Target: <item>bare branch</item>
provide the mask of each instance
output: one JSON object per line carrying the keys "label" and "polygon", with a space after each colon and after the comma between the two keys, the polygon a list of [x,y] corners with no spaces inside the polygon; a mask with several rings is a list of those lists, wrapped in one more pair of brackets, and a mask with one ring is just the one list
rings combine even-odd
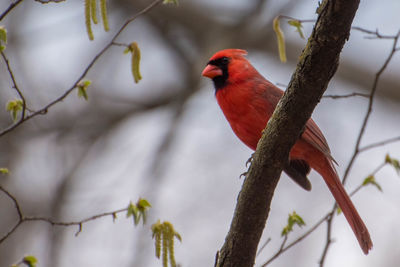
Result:
{"label": "bare branch", "polygon": [[[264,267],[268,265],[282,254],[295,245],[307,237],[313,232],[321,226],[323,222],[328,221],[333,216],[335,211],[336,211],[337,206],[335,206],[335,208],[325,215],[312,226],[308,231],[303,234],[298,238],[286,246],[281,246],[279,250],[269,259],[261,266]],[[385,161],[380,164],[372,171],[370,175],[374,175],[380,171],[387,163]],[[365,185],[361,184],[353,190],[349,195],[349,196],[353,196],[359,192]],[[267,241],[260,250],[264,248],[267,243],[269,243],[270,239],[267,240]],[[258,255],[260,252],[259,250]]]}
{"label": "bare branch", "polygon": [[75,235],[77,236],[82,230],[82,226],[86,223],[103,217],[110,216],[114,219],[118,213],[126,212],[129,208],[123,208],[110,212],[106,212],[88,217],[79,221],[61,222],[63,221],[54,221],[53,219],[44,217],[28,216],[24,216],[22,212],[21,208],[16,198],[7,190],[0,186],[0,191],[4,192],[12,201],[14,204],[18,214],[18,221],[5,235],[0,238],[0,243],[6,240],[10,235],[16,231],[16,230],[22,223],[32,221],[41,221],[46,222],[54,226],[78,226],[78,230]]}
{"label": "bare branch", "polygon": [[361,127],[360,132],[358,136],[355,148],[353,155],[345,171],[344,176],[342,181],[344,185],[345,183],[347,178],[350,170],[353,164],[355,159],[359,153],[361,140],[364,134],[370,115],[372,111],[372,107],[374,100],[375,93],[377,89],[380,77],[385,70],[396,52],[396,48],[400,35],[400,30],[393,41],[393,45],[391,50],[390,53],[382,66],[378,71],[375,76],[375,78],[372,86],[371,91],[369,98],[368,108]]}
{"label": "bare branch", "polygon": [[258,256],[269,243],[271,240],[271,238],[268,238],[261,247],[258,251],[256,255],[256,258]]}
{"label": "bare branch", "polygon": [[[368,94],[354,92],[354,93],[342,95],[323,95],[322,98],[330,98],[332,99],[347,98],[359,96],[362,97],[369,98],[370,95]],[[280,87],[287,88],[287,84],[280,83],[276,83],[276,85]]]}
{"label": "bare branch", "polygon": [[346,98],[358,96],[362,97],[369,98],[370,95],[369,94],[357,93],[356,92],[354,93],[343,95],[324,95],[323,98],[331,98],[333,99]]}
{"label": "bare branch", "polygon": [[21,220],[23,217],[23,215],[19,204],[16,198],[9,192],[1,186],[0,187],[0,191],[2,191],[11,199],[14,204],[18,214],[19,219]]}
{"label": "bare branch", "polygon": [[122,208],[117,210],[109,212],[106,212],[88,217],[79,221],[61,222],[63,221],[55,221],[50,218],[42,217],[37,217],[33,216],[29,217],[29,216],[23,218],[23,221],[41,221],[46,222],[52,225],[53,226],[66,226],[64,227],[71,226],[78,226],[78,230],[75,234],[76,237],[82,230],[82,226],[86,223],[103,217],[112,216],[113,220],[115,218],[116,214],[123,213],[121,212],[125,212],[129,209],[127,208]]}
{"label": "bare branch", "polygon": [[15,231],[23,222],[23,220],[19,220],[4,236],[0,238],[0,244],[4,241],[15,232]]}
{"label": "bare branch", "polygon": [[51,107],[60,102],[64,100],[78,85],[81,80],[86,76],[89,71],[97,61],[113,44],[117,38],[126,27],[138,17],[146,13],[156,6],[162,2],[162,0],[156,0],[141,11],[136,14],[125,22],[111,40],[92,60],[84,70],[77,80],[73,84],[69,89],[68,89],[60,96],[49,103],[45,106],[29,115],[23,118],[16,123],[12,125],[4,130],[0,132],[0,137],[10,132],[18,127],[25,122],[37,116],[37,115],[41,115],[46,114]]}
{"label": "bare branch", "polygon": [[3,20],[3,19],[11,10],[24,1],[25,0],[18,0],[15,2],[10,4],[8,8],[0,15],[0,21]]}
{"label": "bare branch", "polygon": [[[344,176],[341,183],[345,184],[347,178],[350,170],[356,158],[360,152],[360,146],[361,140],[365,132],[368,121],[372,111],[372,107],[379,80],[382,74],[385,70],[396,52],[396,48],[400,34],[400,30],[393,40],[393,45],[391,50],[387,58],[382,66],[378,71],[375,76],[374,80],[369,97],[369,101],[367,111],[362,124],[357,140],[354,152],[345,171]],[[332,216],[328,218],[327,223],[327,237],[326,241],[320,261],[320,267],[324,266],[324,264],[328,250],[332,241],[331,236],[334,211],[336,210],[337,204],[335,203],[332,209]]]}
{"label": "bare branch", "polygon": [[397,35],[383,35],[379,33],[378,29],[377,29],[374,31],[368,30],[361,27],[355,26],[353,26],[352,29],[365,33],[369,34],[370,35],[375,35],[372,37],[366,37],[366,39],[396,39],[398,38]]}
{"label": "bare branch", "polygon": [[389,139],[374,143],[371,144],[363,147],[361,148],[359,148],[358,152],[360,153],[370,149],[386,145],[391,143],[400,141],[400,136],[398,136]]}
{"label": "bare branch", "polygon": [[42,0],[33,0],[42,4],[57,3],[63,2],[67,0],[46,0],[48,1]]}
{"label": "bare branch", "polygon": [[22,108],[21,117],[18,123],[24,120],[25,116],[25,113],[27,109],[26,105],[26,101],[24,96],[18,86],[12,70],[10,66],[9,61],[4,52],[5,51],[1,51],[1,55],[6,64],[8,72],[12,81],[13,85],[13,87],[17,92],[22,101]]}
{"label": "bare branch", "polygon": [[[376,168],[370,175],[374,176],[377,172],[381,170],[387,163],[384,160],[381,164],[376,167]],[[362,182],[361,184],[352,191],[349,195],[350,196],[352,196],[356,194],[359,190],[365,186]]]}
{"label": "bare branch", "polygon": [[[357,26],[352,26],[351,28],[352,30],[356,30],[361,32],[366,33],[370,35],[375,35],[371,37],[366,37],[366,39],[395,39],[396,37],[396,35],[384,35],[379,33],[378,29],[377,29],[374,31],[370,30]],[[283,15],[281,15],[278,17],[290,20],[295,20],[301,23],[314,23],[317,21],[314,19],[299,19],[289,16]]]}
{"label": "bare branch", "polygon": [[18,221],[4,236],[0,238],[0,243],[1,243],[5,240],[20,226],[23,221],[23,215],[19,204],[16,198],[8,191],[1,186],[0,187],[0,191],[4,192],[12,201],[13,202],[15,207],[18,214]]}
{"label": "bare branch", "polygon": [[288,250],[292,247],[300,242],[307,237],[317,229],[322,223],[328,219],[331,214],[329,213],[323,217],[316,223],[306,232],[298,238],[292,242],[287,245],[288,246],[283,246],[281,245],[280,249],[269,259],[261,266],[264,267],[268,265],[282,254]]}
{"label": "bare branch", "polygon": [[[380,33],[379,32],[377,28],[375,31],[370,30],[357,26],[352,26],[351,28],[352,30],[356,30],[361,32],[366,33],[373,36],[366,37],[366,39],[395,39],[396,37],[396,35],[384,35]],[[285,15],[281,15],[278,17],[283,18],[289,20],[293,20],[297,21],[301,23],[314,23],[317,21],[314,19],[299,19],[289,16]]]}

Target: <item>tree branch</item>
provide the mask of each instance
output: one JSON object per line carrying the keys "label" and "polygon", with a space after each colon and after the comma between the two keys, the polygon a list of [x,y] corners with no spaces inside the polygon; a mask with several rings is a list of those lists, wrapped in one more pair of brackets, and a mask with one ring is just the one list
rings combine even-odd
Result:
{"label": "tree branch", "polygon": [[326,221],[331,214],[329,213],[323,217],[316,223],[310,229],[295,240],[285,246],[286,242],[287,241],[282,242],[282,244],[278,251],[269,259],[260,267],[264,267],[268,265],[282,254],[292,247],[300,242],[312,233],[325,221]]}
{"label": "tree branch", "polygon": [[339,99],[340,98],[348,98],[358,96],[362,97],[369,98],[369,94],[359,93],[354,92],[354,93],[347,94],[343,95],[324,95],[323,98]]}
{"label": "tree branch", "polygon": [[[336,205],[335,208],[331,210],[326,214],[319,220],[307,231],[293,241],[286,245],[286,240],[282,241],[281,247],[274,253],[272,257],[268,259],[265,263],[260,266],[265,267],[271,263],[281,255],[295,245],[299,243],[321,226],[324,221],[328,222],[332,216],[334,216],[336,209]],[[375,176],[383,167],[387,165],[386,161],[381,162],[368,176]],[[362,188],[365,188],[366,184],[362,183],[354,189],[349,195],[351,197],[358,193]],[[257,256],[264,247],[270,240],[269,238],[260,250],[257,254]],[[324,260],[320,260],[320,264],[324,264]],[[334,242],[331,239],[329,242],[330,243]]]}
{"label": "tree branch", "polygon": [[1,51],[1,55],[3,59],[6,64],[8,73],[9,73],[13,85],[13,89],[14,88],[21,99],[22,101],[22,108],[20,121],[22,121],[24,119],[26,110],[27,110],[26,101],[24,96],[18,86],[13,72],[10,65],[9,61],[4,52],[5,51]]}
{"label": "tree branch", "polygon": [[283,167],[288,158],[290,149],[295,143],[315,107],[321,98],[331,78],[334,74],[338,66],[339,56],[345,42],[348,38],[353,19],[359,4],[358,0],[349,1],[341,0],[326,0],[320,6],[317,11],[319,15],[311,36],[301,56],[295,72],[292,77],[288,88],[270,119],[257,148],[239,196],[232,223],[224,244],[218,256],[216,266],[253,266],[258,244],[267,219],[273,194]]}
{"label": "tree branch", "polygon": [[[343,175],[342,183],[345,184],[349,173],[357,157],[361,151],[381,145],[388,143],[397,141],[396,138],[385,141],[367,146],[367,148],[360,148],[361,140],[364,135],[369,118],[371,114],[375,96],[380,78],[382,74],[385,70],[396,52],[397,52],[396,48],[398,41],[400,37],[400,30],[393,39],[393,43],[391,51],[382,66],[376,74],[369,96],[369,100],[366,114],[362,123],[359,135],[358,135],[354,151],[352,156],[345,170],[344,177]],[[319,263],[321,267],[323,267],[326,257],[329,248],[332,243],[331,237],[333,218],[334,220],[334,212],[337,208],[337,204],[335,203],[331,211],[332,216],[329,217],[327,221],[327,237],[326,241],[321,258]]]}
{"label": "tree branch", "polygon": [[360,147],[361,141],[363,136],[372,111],[372,107],[374,102],[375,93],[376,93],[379,81],[382,74],[384,72],[394,55],[397,51],[396,47],[398,43],[400,36],[400,29],[397,35],[393,38],[393,43],[392,48],[388,56],[382,66],[378,71],[375,76],[375,78],[370,92],[368,106],[366,114],[363,121],[359,135],[357,139],[355,149],[351,159],[345,171],[344,176],[342,182],[345,183],[348,176],[350,170],[356,158],[360,152]]}
{"label": "tree branch", "polygon": [[89,71],[97,61],[110,47],[114,45],[116,39],[123,31],[126,27],[138,17],[146,13],[156,6],[162,2],[162,0],[155,0],[149,5],[129,19],[124,23],[118,31],[113,37],[94,58],[90,62],[79,77],[73,84],[69,89],[68,89],[61,95],[40,109],[24,117],[24,116],[16,123],[12,125],[0,132],[0,137],[10,132],[15,129],[21,125],[25,122],[37,116],[38,115],[42,115],[47,114],[48,110],[56,104],[63,101],[68,95],[70,95],[73,90],[78,87],[79,82],[86,76]]}
{"label": "tree branch", "polygon": [[[311,228],[312,230],[308,231],[301,236],[297,239],[285,247],[278,250],[270,259],[265,262],[262,266],[267,266],[274,260],[291,247],[296,244],[320,226],[322,222],[326,221],[328,226],[326,231],[331,231],[332,228],[329,226],[332,224],[335,211],[337,207],[336,202],[332,209],[323,217]],[[386,61],[385,62],[383,67],[386,68],[389,63],[390,59],[393,59],[393,54],[399,50],[396,46],[399,38],[400,30],[397,35],[381,35],[378,30],[374,31],[367,30],[359,27],[352,27],[353,30],[357,30],[373,35],[378,39],[390,39],[394,42],[391,50]],[[365,151],[378,147],[386,145],[391,143],[400,141],[400,136],[396,136],[385,140],[372,143],[363,147],[358,146],[358,149],[356,149],[356,156]],[[371,101],[371,93],[367,94],[355,93],[343,95],[324,95],[323,98],[333,98],[331,99],[345,98],[357,96],[366,97]],[[332,240],[330,239],[331,235],[327,233],[327,238],[323,252],[321,256],[320,265],[324,264],[328,249],[332,243]],[[349,194],[349,196],[353,196],[366,185],[362,182],[358,187]],[[386,165],[386,162],[382,162],[370,175],[373,176]],[[383,72],[382,67],[375,76],[380,73],[378,80],[374,83],[373,87],[377,85]],[[282,87],[286,87],[288,85],[280,84],[276,84]],[[353,162],[349,162],[349,166],[351,166]],[[375,92],[375,89],[372,89],[371,92]],[[372,101],[374,98],[372,96]]]}
{"label": "tree branch", "polygon": [[11,3],[7,9],[0,15],[0,21],[3,20],[4,17],[14,8],[22,2],[25,0],[18,0],[15,2]]}
{"label": "tree branch", "polygon": [[109,212],[106,212],[88,217],[79,221],[61,222],[63,221],[54,221],[53,219],[44,217],[26,216],[23,215],[22,210],[17,200],[11,193],[1,186],[0,185],[0,190],[4,193],[11,199],[14,204],[18,214],[18,220],[16,224],[4,235],[0,239],[0,244],[8,238],[12,234],[13,234],[22,223],[30,221],[41,221],[46,222],[54,226],[78,226],[78,230],[75,234],[76,237],[82,230],[82,226],[86,223],[103,217],[110,216],[115,220],[117,214],[123,212],[127,212],[128,207]]}
{"label": "tree branch", "polygon": [[400,141],[400,136],[396,136],[398,137],[395,137],[381,141],[367,145],[358,149],[359,154],[360,153],[373,148],[383,146],[391,143]]}

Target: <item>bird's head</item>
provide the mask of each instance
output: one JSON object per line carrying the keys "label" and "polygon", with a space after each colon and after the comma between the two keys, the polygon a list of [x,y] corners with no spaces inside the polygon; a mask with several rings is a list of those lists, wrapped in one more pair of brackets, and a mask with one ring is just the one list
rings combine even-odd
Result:
{"label": "bird's head", "polygon": [[213,55],[210,59],[202,73],[202,76],[207,77],[213,80],[216,91],[217,90],[224,88],[229,82],[233,75],[231,75],[235,72],[236,65],[240,64],[240,62],[245,63],[249,62],[243,56],[247,55],[247,51],[239,49],[226,49],[218,52]]}

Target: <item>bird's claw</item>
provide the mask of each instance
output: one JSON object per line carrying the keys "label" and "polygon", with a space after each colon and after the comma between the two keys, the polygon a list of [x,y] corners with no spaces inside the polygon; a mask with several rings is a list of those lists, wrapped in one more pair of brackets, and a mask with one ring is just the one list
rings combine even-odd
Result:
{"label": "bird's claw", "polygon": [[245,171],[247,172],[242,172],[244,173],[240,174],[239,178],[240,180],[243,176],[245,179],[248,173],[248,171]]}
{"label": "bird's claw", "polygon": [[250,157],[246,162],[246,165],[244,166],[248,167],[249,164],[251,164],[253,159],[254,153],[252,153]]}
{"label": "bird's claw", "polygon": [[[248,160],[247,160],[245,164],[246,168],[247,168],[249,164],[251,164],[253,159],[254,153],[252,153]],[[243,173],[239,176],[239,178],[246,177],[248,173],[248,171],[247,171]]]}

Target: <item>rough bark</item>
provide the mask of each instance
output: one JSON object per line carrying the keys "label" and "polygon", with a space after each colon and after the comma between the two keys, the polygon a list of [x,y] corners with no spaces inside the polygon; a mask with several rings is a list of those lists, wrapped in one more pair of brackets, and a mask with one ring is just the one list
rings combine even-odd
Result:
{"label": "rough bark", "polygon": [[281,173],[284,163],[288,160],[289,151],[296,141],[315,107],[318,103],[337,68],[339,60],[339,56],[344,44],[349,36],[351,24],[359,4],[358,0],[327,0],[322,2],[317,11],[319,15],[310,38],[300,58],[287,90],[277,107],[266,128],[256,150],[249,170],[240,193],[232,222],[224,244],[216,260],[216,266],[223,267],[245,267],[254,265],[257,247],[267,219],[273,194]]}

